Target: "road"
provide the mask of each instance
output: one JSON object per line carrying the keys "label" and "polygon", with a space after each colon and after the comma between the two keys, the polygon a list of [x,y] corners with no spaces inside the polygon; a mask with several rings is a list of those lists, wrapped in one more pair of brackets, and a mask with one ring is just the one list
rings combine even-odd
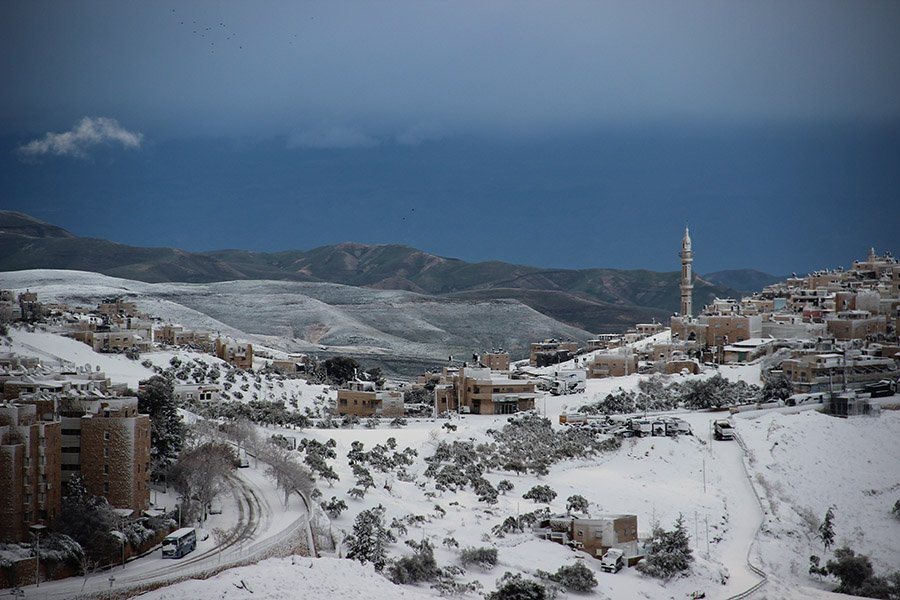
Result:
{"label": "road", "polygon": [[275,546],[299,532],[305,540],[307,528],[307,514],[304,503],[295,496],[292,505],[284,507],[279,493],[259,469],[238,469],[234,475],[233,493],[236,506],[236,519],[232,528],[222,540],[211,534],[207,540],[198,542],[198,550],[180,559],[162,559],[160,550],[155,550],[147,556],[128,562],[124,568],[120,565],[85,578],[79,577],[41,583],[39,587],[32,585],[24,588],[26,599],[57,600],[91,597],[99,592],[136,587],[163,581],[169,581],[221,568],[226,565],[256,560],[262,557]]}

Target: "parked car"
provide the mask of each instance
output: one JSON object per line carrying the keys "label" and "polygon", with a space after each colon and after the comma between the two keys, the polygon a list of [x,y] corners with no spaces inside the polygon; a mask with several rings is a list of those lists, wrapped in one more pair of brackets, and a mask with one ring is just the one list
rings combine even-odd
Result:
{"label": "parked car", "polygon": [[720,440],[732,440],[734,437],[734,430],[730,422],[723,419],[714,421],[714,431],[715,439]]}
{"label": "parked car", "polygon": [[209,504],[208,510],[209,514],[221,514],[223,510],[221,500],[217,499],[213,499]]}
{"label": "parked car", "polygon": [[896,392],[896,384],[891,380],[885,379],[877,382],[868,384],[864,387],[864,391],[871,394],[872,397],[893,396]]}
{"label": "parked car", "polygon": [[621,549],[611,548],[602,556],[600,564],[601,570],[605,572],[615,573],[622,569],[625,565],[624,553]]}

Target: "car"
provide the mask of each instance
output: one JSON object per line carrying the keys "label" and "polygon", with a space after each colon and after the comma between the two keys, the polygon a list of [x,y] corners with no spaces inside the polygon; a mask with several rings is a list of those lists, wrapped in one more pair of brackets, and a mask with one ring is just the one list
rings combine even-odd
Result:
{"label": "car", "polygon": [[209,504],[208,510],[209,514],[221,514],[223,509],[221,501],[218,499],[213,499]]}
{"label": "car", "polygon": [[625,566],[624,552],[620,549],[614,548],[609,548],[601,559],[600,567],[603,572],[616,573]]}
{"label": "car", "polygon": [[734,439],[734,429],[729,421],[722,419],[714,421],[714,432],[716,440],[730,440]]}
{"label": "car", "polygon": [[871,394],[872,397],[893,396],[896,392],[896,385],[893,381],[886,379],[877,382],[868,384],[864,387],[864,391]]}

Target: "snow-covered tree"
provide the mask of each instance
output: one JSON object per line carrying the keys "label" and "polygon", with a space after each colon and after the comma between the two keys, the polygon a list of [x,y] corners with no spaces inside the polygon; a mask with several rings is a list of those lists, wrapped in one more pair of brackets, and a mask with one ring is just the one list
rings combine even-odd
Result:
{"label": "snow-covered tree", "polygon": [[571,565],[564,565],[559,568],[555,574],[549,576],[549,579],[560,585],[568,591],[583,593],[587,593],[594,589],[598,584],[594,572],[579,561]]}
{"label": "snow-covered tree", "polygon": [[834,507],[832,506],[827,509],[825,517],[818,530],[819,536],[822,542],[826,552],[833,544],[835,539],[834,524]]}
{"label": "snow-covered tree", "polygon": [[589,509],[589,503],[587,499],[580,495],[571,495],[567,500],[566,507],[567,513],[575,512],[587,514]]}
{"label": "snow-covered tree", "polygon": [[678,514],[673,531],[666,531],[659,527],[654,528],[647,546],[647,555],[645,560],[638,564],[637,569],[648,576],[663,579],[668,579],[678,573],[688,570],[694,558],[690,547],[688,535],[684,523],[683,515]]}
{"label": "snow-covered tree", "polygon": [[533,487],[523,495],[523,498],[528,499],[532,499],[536,502],[541,503],[550,503],[556,498],[557,494],[553,489],[546,485],[538,485]]}
{"label": "snow-covered tree", "polygon": [[360,512],[355,521],[352,531],[345,540],[348,548],[347,557],[363,563],[372,563],[377,571],[381,571],[387,563],[387,544],[395,541],[393,534],[384,526],[384,506],[379,506]]}
{"label": "snow-covered tree", "polygon": [[139,412],[150,416],[151,426],[151,469],[156,476],[164,472],[173,464],[181,450],[186,431],[185,425],[180,416],[174,396],[174,388],[171,380],[155,374],[150,378],[141,382],[137,396]]}
{"label": "snow-covered tree", "polygon": [[[514,485],[510,481],[506,480],[501,480],[497,485],[497,490],[504,495],[508,492],[514,490]],[[900,503],[900,501],[897,502]]]}

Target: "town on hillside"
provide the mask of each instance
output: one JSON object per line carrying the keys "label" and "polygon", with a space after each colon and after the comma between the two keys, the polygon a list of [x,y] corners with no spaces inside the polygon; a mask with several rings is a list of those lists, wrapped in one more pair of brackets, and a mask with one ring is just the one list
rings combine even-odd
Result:
{"label": "town on hillside", "polygon": [[[836,417],[877,416],[881,410],[900,407],[895,395],[900,381],[900,261],[872,250],[848,269],[831,269],[789,278],[743,298],[717,298],[695,313],[693,306],[692,241],[686,228],[681,246],[681,306],[668,323],[639,323],[622,334],[602,334],[586,340],[535,339],[526,358],[495,348],[453,358],[410,381],[393,380],[347,356],[320,361],[306,353],[284,353],[214,332],[186,328],[142,312],[140,298],[108,297],[89,307],[44,301],[32,290],[0,290],[0,336],[9,339],[16,332],[43,332],[86,345],[94,354],[124,358],[143,374],[131,381],[117,381],[96,363],[80,364],[23,346],[0,354],[0,477],[0,587],[25,586],[90,573],[151,554],[155,549],[188,554],[197,543],[192,522],[200,532],[234,484],[233,470],[262,460],[286,504],[295,492],[324,519],[303,543],[306,554],[362,555],[349,531],[343,541],[325,521],[337,519],[348,506],[340,497],[325,499],[339,475],[327,461],[337,458],[333,446],[302,434],[304,430],[402,428],[418,422],[439,424],[438,432],[452,432],[463,423],[491,416],[509,417],[509,432],[488,430],[495,442],[478,446],[458,439],[427,459],[438,492],[471,489],[488,507],[513,487],[506,478],[496,485],[485,479],[485,469],[540,476],[554,468],[556,444],[575,443],[574,456],[587,457],[616,450],[625,438],[704,436],[690,416],[672,411],[721,410],[711,431],[716,440],[735,440],[732,417],[746,411],[804,406]],[[639,529],[637,513],[594,511],[581,495],[569,497],[565,514],[542,510],[506,519],[486,539],[529,531],[534,537],[585,553],[610,573],[638,565],[652,575],[661,534],[674,539],[698,523],[678,523],[673,531]],[[390,474],[378,486],[406,480],[418,450],[400,447],[352,445],[349,466],[357,480],[347,497],[360,500],[376,485],[371,472]],[[641,394],[615,389],[572,410],[560,409],[555,429],[542,430],[548,403],[584,395],[594,379],[621,381],[641,376]],[[729,382],[718,374],[723,368],[758,367],[760,386]],[[524,497],[550,505],[557,494],[536,484]],[[497,549],[471,549],[470,562],[496,563]],[[464,593],[473,591],[444,574],[446,589]],[[524,442],[549,454],[545,462],[528,455]],[[423,560],[432,552],[424,541],[413,556]],[[378,506],[362,513],[379,523]],[[192,479],[190,469],[199,469],[209,481]],[[227,544],[225,533],[204,543]],[[96,520],[101,534],[84,524]]]}

